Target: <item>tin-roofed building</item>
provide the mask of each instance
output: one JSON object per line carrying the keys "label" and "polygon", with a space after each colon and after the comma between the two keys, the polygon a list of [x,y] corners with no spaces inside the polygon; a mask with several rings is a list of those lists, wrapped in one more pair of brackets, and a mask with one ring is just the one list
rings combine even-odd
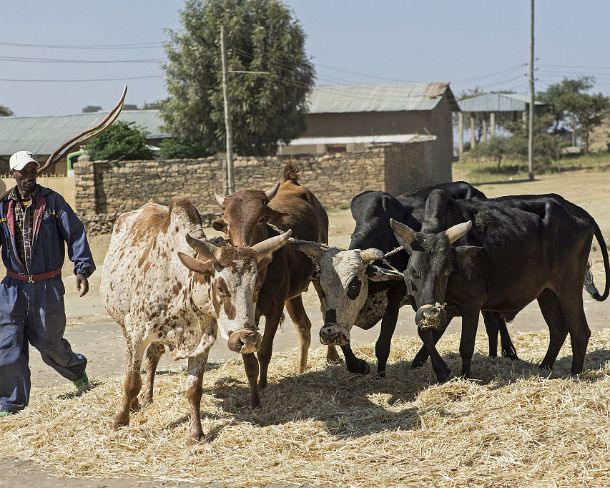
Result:
{"label": "tin-roofed building", "polygon": [[[410,161],[404,162],[420,168],[422,184],[450,181],[453,150],[452,112],[460,109],[447,83],[417,83],[415,84],[387,85],[333,86],[315,88],[309,98],[309,112],[306,116],[306,130],[302,136],[279,148],[279,154],[313,154],[342,151],[361,151],[372,145],[398,144],[409,145],[410,149],[403,152]],[[27,117],[0,117],[0,173],[8,173],[8,158],[16,151],[26,149],[36,153],[42,161],[64,141],[101,121],[107,111],[63,116]],[[148,132],[149,143],[154,146],[169,135],[161,131],[162,121],[159,110],[123,110],[118,120],[136,123],[138,127]],[[66,174],[67,165],[64,158],[49,172],[60,175]]]}
{"label": "tin-roofed building", "polygon": [[[13,116],[9,117],[0,117],[0,173],[8,173],[8,160],[11,154],[20,150],[28,150],[36,154],[41,161],[45,159],[65,141],[82,131],[94,126],[106,116],[108,112],[95,112],[61,116],[48,116],[26,117]],[[118,119],[127,122],[134,122],[136,126],[148,133],[147,138],[150,145],[157,146],[162,139],[170,137],[161,130],[162,121],[158,110],[123,110]],[[50,168],[49,173],[65,175],[67,166],[64,158],[55,164],[55,168]]]}
{"label": "tin-roofed building", "polygon": [[343,151],[359,151],[371,145],[398,143],[416,143],[425,144],[425,157],[428,162],[421,165],[435,166],[430,181],[450,181],[453,150],[452,111],[459,111],[459,107],[450,88],[447,83],[414,83],[395,85],[370,85],[317,87],[312,93],[309,100],[309,112],[306,116],[306,129],[304,135],[279,148],[281,154],[301,154]]}
{"label": "tin-roofed building", "polygon": [[[520,115],[525,121],[529,108],[529,95],[508,93],[483,93],[478,95],[459,101],[460,112],[458,114],[458,153],[462,154],[464,150],[464,118],[465,114],[469,118],[470,148],[474,147],[476,143],[475,132],[475,116],[482,117],[482,131],[481,138],[483,142],[487,142],[490,135],[492,137],[496,135],[496,116],[500,113],[509,113],[515,121]],[[537,110],[544,105],[542,102],[535,102],[534,105]]]}

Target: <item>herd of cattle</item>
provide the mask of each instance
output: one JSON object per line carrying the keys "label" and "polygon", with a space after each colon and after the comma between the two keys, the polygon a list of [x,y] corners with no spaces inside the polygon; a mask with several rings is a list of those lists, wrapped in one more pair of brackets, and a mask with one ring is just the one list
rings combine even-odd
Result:
{"label": "herd of cattle", "polygon": [[[223,238],[206,239],[199,213],[190,202],[181,198],[168,207],[150,203],[117,218],[103,269],[101,293],[110,316],[119,323],[128,342],[123,401],[114,421],[115,428],[128,424],[130,412],[139,408],[138,395],[142,386],[140,372],[143,362],[148,376],[143,401],[152,402],[155,371],[160,357],[167,348],[175,359],[188,358],[188,399],[191,407],[190,434],[195,441],[203,437],[200,415],[203,376],[209,351],[219,330],[231,350],[242,354],[253,408],[260,404],[259,390],[266,386],[274,339],[285,306],[298,331],[299,349],[298,372],[306,371],[311,325],[300,296],[312,282],[319,297],[324,320],[319,339],[328,347],[327,360],[338,361],[337,345],[341,348],[349,372],[368,374],[369,364],[355,355],[350,346],[350,327],[370,328],[381,319],[381,331],[375,347],[378,376],[383,378],[400,307],[409,303],[416,312],[415,320],[423,346],[412,361],[412,368],[422,366],[429,356],[439,382],[453,376],[435,346],[453,317],[462,316],[461,342],[462,376],[469,377],[480,311],[489,337],[489,356],[496,356],[500,334],[502,355],[517,358],[505,323],[536,298],[550,332],[550,344],[540,367],[551,368],[569,332],[573,351],[572,374],[581,373],[590,332],[583,309],[582,287],[600,302],[608,297],[610,269],[606,244],[595,220],[583,209],[557,195],[515,196],[490,199],[467,183],[459,182],[427,187],[398,197],[379,191],[367,191],[353,198],[350,208],[356,225],[348,250],[328,246],[328,215],[313,193],[298,183],[298,169],[289,163],[284,172],[284,182],[267,191],[243,190],[217,199],[224,212],[213,227],[225,233]],[[606,283],[601,295],[593,283],[588,261],[594,235],[603,255]],[[261,315],[266,318],[262,338],[258,328]]]}

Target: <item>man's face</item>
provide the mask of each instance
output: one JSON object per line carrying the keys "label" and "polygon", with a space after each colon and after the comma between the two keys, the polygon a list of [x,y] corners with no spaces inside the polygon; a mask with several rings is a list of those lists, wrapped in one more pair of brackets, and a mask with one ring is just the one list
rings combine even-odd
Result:
{"label": "man's face", "polygon": [[15,179],[20,192],[23,194],[27,195],[31,194],[34,190],[36,186],[36,182],[38,166],[35,162],[29,162],[23,169],[19,170],[12,170],[11,174]]}

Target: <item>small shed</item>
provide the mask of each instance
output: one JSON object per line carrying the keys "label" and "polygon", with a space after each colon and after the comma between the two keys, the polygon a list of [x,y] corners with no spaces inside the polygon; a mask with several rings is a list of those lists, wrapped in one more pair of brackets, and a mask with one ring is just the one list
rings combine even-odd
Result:
{"label": "small shed", "polygon": [[[502,93],[484,93],[466,99],[460,100],[459,103],[460,110],[458,113],[458,153],[461,155],[464,151],[464,116],[467,115],[469,119],[470,131],[470,142],[471,148],[476,146],[475,133],[475,114],[481,114],[483,123],[482,138],[484,142],[488,141],[490,135],[495,137],[497,128],[496,121],[496,115],[499,113],[511,113],[515,121],[520,115],[526,122],[529,109],[530,100],[529,95],[522,94]],[[534,102],[535,107],[539,107],[544,106],[543,102]]]}

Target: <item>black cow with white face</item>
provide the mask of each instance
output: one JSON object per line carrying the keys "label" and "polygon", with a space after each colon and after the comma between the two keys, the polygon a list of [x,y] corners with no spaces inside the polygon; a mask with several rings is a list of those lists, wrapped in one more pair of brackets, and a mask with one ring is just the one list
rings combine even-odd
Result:
{"label": "black cow with white face", "polygon": [[429,354],[438,380],[443,382],[451,376],[451,372],[436,350],[436,343],[453,317],[462,316],[460,351],[462,359],[462,375],[469,378],[479,311],[495,312],[510,320],[531,301],[537,299],[550,332],[550,344],[540,367],[551,369],[568,332],[571,338],[573,354],[571,374],[581,373],[590,332],[583,309],[582,290],[586,274],[590,277],[587,266],[593,236],[600,242],[606,274],[606,289],[600,296],[591,280],[585,288],[599,301],[608,298],[610,269],[606,245],[597,223],[586,211],[557,195],[503,197],[495,200],[477,201],[456,200],[442,190],[435,190],[428,195],[421,232],[394,220],[391,225],[400,243],[410,256],[404,275],[406,286],[417,307],[416,324],[425,349],[424,357]]}
{"label": "black cow with white face", "polygon": [[[300,241],[292,244],[315,260],[320,270],[320,287],[325,295],[322,301],[324,324],[320,332],[321,343],[339,345],[345,354],[347,370],[357,373],[368,373],[370,369],[366,362],[356,357],[350,347],[350,331],[353,325],[367,330],[382,319],[380,335],[375,347],[377,359],[377,375],[384,376],[391,343],[400,307],[409,302],[404,281],[401,275],[384,266],[380,261],[384,253],[395,249],[399,244],[389,224],[390,217],[418,229],[423,218],[426,199],[432,190],[441,188],[454,198],[485,198],[484,194],[465,182],[457,182],[423,188],[398,197],[379,191],[369,191],[359,194],[352,200],[351,211],[356,223],[349,250],[330,248],[320,244]],[[517,358],[503,319],[495,314],[484,314],[490,342],[490,355],[496,356],[498,331],[502,338],[502,350],[504,355]],[[392,267],[401,270],[408,264],[408,253],[400,252],[388,258]],[[421,366],[428,357],[422,354],[417,357],[412,366]]]}

